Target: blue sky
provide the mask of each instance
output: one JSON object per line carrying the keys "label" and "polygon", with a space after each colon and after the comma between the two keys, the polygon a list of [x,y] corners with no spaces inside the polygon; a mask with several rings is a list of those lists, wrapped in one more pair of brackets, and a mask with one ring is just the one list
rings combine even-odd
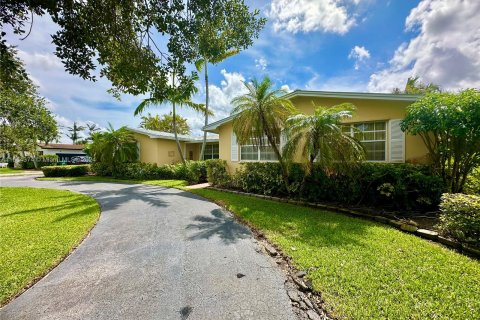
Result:
{"label": "blue sky", "polygon": [[[408,76],[420,76],[423,81],[436,83],[449,90],[480,86],[480,5],[479,0],[392,0],[388,1],[374,0],[252,0],[247,2],[250,7],[258,9],[269,21],[252,47],[216,66],[209,67],[211,104],[215,114],[212,121],[228,116],[231,109],[230,100],[244,91],[242,81],[269,75],[277,86],[289,90],[297,89],[339,91],[389,92],[395,87],[403,87]],[[141,119],[133,117],[133,111],[143,97],[125,96],[118,102],[105,91],[111,86],[105,79],[94,83],[82,80],[65,72],[61,63],[53,54],[54,48],[50,42],[50,34],[56,30],[55,25],[47,18],[36,19],[32,33],[24,42],[9,34],[8,41],[17,46],[30,74],[50,103],[50,107],[62,126],[70,126],[74,121],[98,123],[103,128],[110,122],[116,127],[123,125],[137,127]],[[202,116],[187,110],[180,110],[181,114],[189,119],[193,134],[198,135],[203,122]],[[149,110],[154,114],[168,113],[169,105]],[[204,86],[199,82],[200,92],[193,98],[199,102],[204,100]]]}

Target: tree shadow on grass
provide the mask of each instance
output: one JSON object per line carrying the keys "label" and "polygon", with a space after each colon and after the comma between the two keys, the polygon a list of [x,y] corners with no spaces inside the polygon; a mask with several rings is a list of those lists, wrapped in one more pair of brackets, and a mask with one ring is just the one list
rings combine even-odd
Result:
{"label": "tree shadow on grass", "polygon": [[247,238],[251,236],[251,232],[244,226],[235,221],[234,218],[227,215],[220,209],[215,209],[210,212],[211,216],[198,215],[192,218],[195,222],[187,226],[187,230],[196,230],[197,232],[189,237],[188,240],[194,240],[209,239],[212,237],[217,236],[226,244],[232,244],[237,242],[238,240]]}
{"label": "tree shadow on grass", "polygon": [[364,246],[370,229],[376,226],[376,223],[357,218],[352,217],[339,213],[329,212],[322,210],[272,202],[265,200],[253,200],[249,204],[235,202],[235,210],[241,217],[252,223],[264,232],[268,232],[282,236],[294,242],[296,241],[315,248],[328,247],[345,247]]}

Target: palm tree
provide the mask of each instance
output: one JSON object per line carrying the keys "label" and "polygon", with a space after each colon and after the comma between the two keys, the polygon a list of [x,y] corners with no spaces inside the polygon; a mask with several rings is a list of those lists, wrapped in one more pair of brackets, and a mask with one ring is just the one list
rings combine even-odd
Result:
{"label": "palm tree", "polygon": [[190,96],[192,93],[196,93],[198,89],[193,84],[182,91],[175,86],[175,72],[173,72],[172,77],[170,95],[166,97],[160,98],[151,97],[143,100],[136,109],[134,113],[135,116],[140,114],[148,107],[155,105],[160,105],[164,103],[168,102],[172,104],[172,108],[173,126],[174,135],[178,150],[182,163],[186,163],[180,143],[178,139],[176,106],[178,105],[183,106],[187,106],[198,112],[206,112],[204,104],[198,104],[191,101]]}
{"label": "palm tree", "polygon": [[265,77],[260,83],[255,79],[250,83],[243,82],[248,91],[245,95],[237,97],[232,100],[234,107],[232,113],[237,115],[233,122],[233,130],[237,137],[239,144],[253,144],[261,148],[265,146],[266,142],[271,146],[281,166],[284,182],[288,187],[288,169],[280,150],[279,141],[282,130],[288,117],[295,113],[296,109],[289,99],[282,97],[286,92],[281,89],[272,89],[272,83],[269,77]]}
{"label": "palm tree", "polygon": [[[208,66],[209,63],[215,65],[234,55],[236,55],[240,50],[230,50],[216,55],[210,52],[210,54],[206,52],[203,53],[202,58],[198,60],[195,64],[196,68],[200,73],[204,67],[205,72],[204,74],[206,95],[205,100],[205,126],[209,125],[208,124],[209,108],[209,89]],[[200,155],[200,159],[203,159],[206,143],[207,136],[207,132],[204,131],[203,141],[201,150]]]}
{"label": "palm tree", "polygon": [[300,161],[304,163],[305,169],[305,175],[302,185],[302,190],[304,186],[306,178],[313,170],[314,162],[325,168],[330,168],[334,167],[343,171],[348,170],[349,167],[364,159],[365,152],[361,144],[349,134],[342,131],[341,121],[352,117],[355,107],[351,104],[346,103],[328,107],[314,106],[315,110],[313,115],[298,114],[287,118],[285,131],[286,141],[283,151],[285,158],[292,159],[296,156],[300,157]]}
{"label": "palm tree", "polygon": [[71,139],[73,144],[76,144],[78,139],[80,138],[79,133],[85,130],[86,128],[83,126],[77,125],[77,124],[75,121],[72,127],[68,127],[67,130],[71,133],[67,134],[67,137]]}
{"label": "palm tree", "polygon": [[115,175],[117,164],[127,162],[137,161],[138,155],[138,150],[137,143],[132,132],[128,130],[126,126],[121,127],[116,131],[110,123],[106,132],[97,132],[93,133],[92,138],[93,142],[88,147],[88,153],[94,160],[105,164],[112,168],[112,173]]}

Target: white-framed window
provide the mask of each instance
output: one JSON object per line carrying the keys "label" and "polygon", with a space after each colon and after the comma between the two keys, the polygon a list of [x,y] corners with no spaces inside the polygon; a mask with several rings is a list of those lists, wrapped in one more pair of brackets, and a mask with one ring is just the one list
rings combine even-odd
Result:
{"label": "white-framed window", "polygon": [[356,138],[364,147],[366,151],[366,161],[386,161],[386,138],[387,126],[386,121],[374,121],[372,122],[367,122],[347,124],[342,126],[342,130],[347,133]]}
{"label": "white-framed window", "polygon": [[214,159],[219,159],[219,144],[206,144],[205,147],[203,160]]}
{"label": "white-framed window", "polygon": [[240,161],[277,161],[277,157],[272,148],[265,137],[262,142],[263,146],[262,147],[256,146],[254,141],[252,139],[250,144],[246,145],[240,145]]}

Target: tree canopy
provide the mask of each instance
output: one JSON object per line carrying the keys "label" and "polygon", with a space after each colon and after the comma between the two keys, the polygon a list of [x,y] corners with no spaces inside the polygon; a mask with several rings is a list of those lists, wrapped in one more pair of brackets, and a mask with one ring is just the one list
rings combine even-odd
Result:
{"label": "tree canopy", "polygon": [[33,157],[36,166],[37,142],[43,142],[47,143],[55,140],[58,136],[58,128],[55,118],[47,107],[46,100],[38,95],[37,90],[29,78],[24,68],[22,61],[16,57],[15,49],[10,47],[5,49],[0,56],[0,92],[0,148],[12,156],[20,152],[29,152]]}
{"label": "tree canopy", "polygon": [[[112,84],[112,91],[115,95],[121,92],[132,94],[150,93],[155,99],[165,99],[169,94],[169,76],[174,71],[176,75],[178,88],[184,92],[191,90],[194,81],[195,71],[188,72],[185,64],[194,63],[199,57],[199,48],[197,44],[197,36],[205,25],[205,21],[215,21],[215,27],[220,20],[226,21],[224,32],[228,41],[224,40],[222,46],[247,47],[258,34],[266,21],[259,17],[259,11],[250,11],[243,0],[191,0],[187,1],[179,0],[164,1],[160,0],[130,0],[124,1],[114,0],[92,1],[51,0],[23,1],[4,0],[0,9],[0,20],[2,25],[10,25],[16,34],[23,36],[34,23],[34,16],[48,14],[60,29],[51,37],[56,48],[55,54],[61,59],[67,71],[85,79],[94,80],[99,76],[108,78]],[[5,32],[1,32],[1,50],[6,50]],[[243,22],[238,24],[229,24],[232,20]],[[247,35],[239,38],[234,34]]]}
{"label": "tree canopy", "polygon": [[[174,133],[173,122],[173,113],[169,112],[168,114],[164,114],[160,116],[158,115],[153,116],[149,112],[146,116],[142,116],[141,119],[140,127],[148,130],[152,130],[165,132]],[[188,124],[186,119],[177,114],[176,117],[177,132],[180,134],[190,134],[190,128]]]}
{"label": "tree canopy", "polygon": [[467,176],[476,166],[480,165],[480,91],[473,89],[468,89],[458,93],[429,93],[408,107],[406,116],[401,125],[403,130],[412,135],[419,135],[423,140],[429,152],[429,157],[434,170],[442,177],[446,187],[451,192],[462,192]]}

